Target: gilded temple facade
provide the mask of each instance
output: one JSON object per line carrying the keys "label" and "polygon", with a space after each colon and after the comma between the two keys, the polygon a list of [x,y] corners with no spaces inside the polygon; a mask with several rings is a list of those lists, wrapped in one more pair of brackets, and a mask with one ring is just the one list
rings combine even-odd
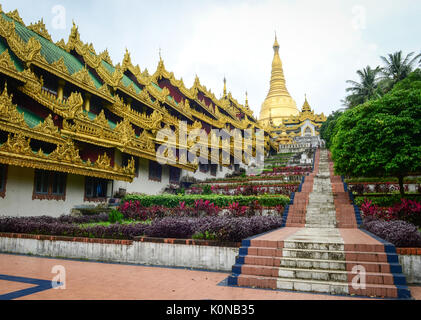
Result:
{"label": "gilded temple facade", "polygon": [[[67,42],[63,40],[54,43],[42,20],[26,26],[16,10],[8,13],[3,12],[0,6],[0,215],[58,215],[68,213],[76,206],[101,203],[125,193],[157,194],[170,184],[179,184],[182,178],[189,175],[199,179],[222,177],[247,164],[246,156],[235,151],[245,149],[244,145],[235,144],[232,137],[226,138],[230,148],[228,154],[218,153],[217,157],[209,152],[208,158],[193,162],[181,161],[186,144],[177,139],[164,155],[156,151],[166,142],[156,136],[163,128],[178,132],[184,123],[188,131],[203,129],[209,134],[213,129],[238,130],[240,135],[247,129],[264,131],[264,154],[274,153],[277,148],[270,131],[259,123],[248,106],[241,104],[225,91],[224,95],[220,100],[196,78],[192,88],[186,88],[182,80],[177,80],[172,72],[166,70],[164,62],[161,58],[153,75],[132,63],[130,53],[126,51],[123,61],[117,64],[112,63],[107,51],[97,53],[92,45],[81,42],[79,30],[74,23]],[[204,147],[210,149],[214,144],[210,136]],[[163,165],[161,157],[172,158],[173,162]],[[252,156],[256,155],[256,145],[252,144]],[[229,161],[220,162],[223,157]]]}
{"label": "gilded temple facade", "polygon": [[289,145],[304,141],[319,140],[319,131],[322,124],[326,119],[323,113],[319,115],[314,113],[311,109],[306,96],[304,104],[300,111],[297,107],[296,103],[288,91],[286,86],[286,82],[283,70],[282,62],[279,55],[279,44],[275,35],[275,42],[273,47],[274,51],[274,56],[272,64],[272,70],[269,93],[262,105],[259,121],[267,130],[271,132],[272,139],[278,144],[285,145]]}

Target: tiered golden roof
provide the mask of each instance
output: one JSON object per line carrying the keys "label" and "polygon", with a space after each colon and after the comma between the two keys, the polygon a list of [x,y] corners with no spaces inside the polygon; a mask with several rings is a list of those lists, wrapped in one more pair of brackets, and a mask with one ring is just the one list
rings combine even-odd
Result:
{"label": "tiered golden roof", "polygon": [[[151,76],[147,70],[141,71],[139,65],[133,66],[130,54],[127,49],[121,64],[113,64],[107,51],[97,54],[92,44],[82,43],[77,26],[73,24],[67,43],[63,40],[53,43],[43,21],[26,26],[17,11],[4,13],[0,7],[0,75],[5,86],[0,98],[0,130],[10,133],[9,140],[1,145],[0,163],[57,171],[62,171],[129,181],[134,177],[134,161],[130,161],[126,167],[111,166],[111,159],[101,155],[95,163],[79,160],[78,143],[85,143],[111,149],[117,149],[131,156],[154,160],[160,160],[155,151],[161,142],[156,139],[157,131],[168,126],[177,132],[181,120],[186,121],[188,130],[205,127],[230,129],[267,128],[258,123],[249,107],[239,104],[230,93],[219,99],[196,78],[192,88],[186,88],[182,79],[177,80],[172,72],[165,70],[164,61],[160,58],[156,72]],[[8,92],[34,100],[34,105],[44,110],[44,115],[39,115],[36,126],[27,126],[22,112],[12,99]],[[31,139],[57,145],[57,151],[47,155],[41,151],[33,155],[27,150]],[[59,155],[65,146],[77,161],[61,166]],[[265,130],[265,147],[267,151],[275,148],[269,139],[270,132]],[[198,166],[193,164],[172,165],[194,172]],[[171,90],[179,93],[177,99],[172,95]],[[177,140],[176,147],[183,147]],[[65,86],[67,96],[62,95]],[[47,76],[44,84],[43,76]]]}

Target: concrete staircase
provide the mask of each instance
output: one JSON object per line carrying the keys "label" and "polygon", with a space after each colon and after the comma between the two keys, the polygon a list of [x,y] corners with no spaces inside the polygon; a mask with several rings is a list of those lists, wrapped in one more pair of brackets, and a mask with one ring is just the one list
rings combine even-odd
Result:
{"label": "concrete staircase", "polygon": [[[343,215],[347,226],[356,226],[354,211],[350,218],[348,214],[338,213],[335,203],[335,195],[345,192],[336,187],[335,194],[331,181],[331,167],[328,162],[328,153],[324,149],[320,153],[320,162],[313,180],[313,188],[309,188],[302,194],[307,196],[301,209],[305,211],[304,219],[297,209],[289,220],[291,225],[297,227],[305,220],[305,227],[282,239],[275,239],[262,237],[244,241],[239,255],[233,268],[233,273],[228,282],[233,285],[262,288],[280,289],[335,294],[347,294],[374,297],[410,297],[410,293],[406,287],[406,282],[394,248],[387,247],[374,240],[369,243],[350,244],[345,242],[341,234],[341,230],[337,228],[337,217]],[[340,202],[342,206],[350,205],[349,200]],[[357,279],[364,280],[365,288]],[[363,231],[355,229],[356,234]],[[298,200],[296,194],[294,203]]]}

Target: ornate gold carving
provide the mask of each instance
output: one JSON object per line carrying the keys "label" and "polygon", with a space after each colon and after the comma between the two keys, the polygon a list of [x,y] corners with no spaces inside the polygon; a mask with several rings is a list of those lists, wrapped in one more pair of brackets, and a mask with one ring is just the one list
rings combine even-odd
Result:
{"label": "ornate gold carving", "polygon": [[43,37],[51,41],[52,41],[51,35],[49,34],[43,21],[43,19],[34,24],[31,23],[28,27],[31,30]]}
{"label": "ornate gold carving", "polygon": [[70,97],[66,100],[62,100],[58,99],[58,97],[43,89],[43,82],[42,78],[38,79],[35,74],[28,69],[21,73],[28,79],[24,86],[19,88],[19,90],[31,97],[38,102],[47,107],[55,113],[67,119],[72,118],[83,111],[83,99],[80,93],[71,93]]}
{"label": "ornate gold carving", "polygon": [[18,72],[15,65],[12,60],[8,51],[8,49],[6,49],[0,56],[0,67],[8,69],[15,72]]}
{"label": "ornate gold carving", "polygon": [[62,57],[60,57],[60,59],[56,61],[51,64],[52,67],[55,68],[61,72],[65,74],[69,74],[69,72],[64,62],[64,58]]}
{"label": "ornate gold carving", "polygon": [[153,82],[157,83],[160,79],[164,78],[169,80],[171,85],[177,88],[186,98],[194,100],[197,97],[195,92],[191,89],[187,89],[185,86],[182,78],[179,80],[176,79],[173,72],[168,72],[165,68],[164,61],[160,58],[156,72],[150,77],[150,81]]}
{"label": "ornate gold carving", "polygon": [[20,23],[25,26],[25,24],[23,20],[21,18],[17,9],[12,12],[6,13],[7,16],[12,19]]}
{"label": "ornate gold carving", "polygon": [[84,68],[70,76],[77,80],[86,85],[94,89],[96,89],[95,85],[91,77],[87,68],[85,66]]}
{"label": "ornate gold carving", "polygon": [[155,111],[149,116],[145,113],[142,114],[134,110],[128,105],[124,104],[121,98],[117,96],[116,98],[116,102],[112,105],[108,107],[109,110],[115,113],[123,118],[127,118],[134,124],[141,128],[144,128],[150,130],[159,130],[161,127],[160,123],[163,119],[162,113]]}
{"label": "ornate gold carving", "polygon": [[111,65],[113,65],[112,61],[109,55],[109,53],[107,49],[106,49],[101,53],[99,54],[99,58],[103,60]]}
{"label": "ornate gold carving", "polygon": [[0,72],[23,82],[25,82],[25,80],[21,73],[20,74],[12,60],[8,49],[7,49],[1,54],[0,55]]}
{"label": "ornate gold carving", "polygon": [[0,128],[3,130],[16,133],[22,133],[32,138],[52,143],[58,143],[63,141],[58,128],[54,124],[54,123],[50,114],[42,123],[31,129],[24,120],[24,115],[18,111],[17,106],[12,103],[12,95],[9,95],[7,91],[7,84],[6,82],[4,91],[0,96]]}
{"label": "ornate gold carving", "polygon": [[17,134],[13,136],[9,134],[7,142],[0,146],[0,163],[32,168],[77,174],[115,180],[121,180],[131,182],[134,177],[134,159],[129,160],[129,165],[123,168],[117,165],[111,167],[109,158],[105,155],[99,157],[97,161],[92,164],[90,161],[84,162],[80,159],[79,151],[70,139],[64,143],[58,145],[56,149],[51,154],[47,155],[40,149],[37,153],[33,152],[30,143],[31,139],[21,134]]}

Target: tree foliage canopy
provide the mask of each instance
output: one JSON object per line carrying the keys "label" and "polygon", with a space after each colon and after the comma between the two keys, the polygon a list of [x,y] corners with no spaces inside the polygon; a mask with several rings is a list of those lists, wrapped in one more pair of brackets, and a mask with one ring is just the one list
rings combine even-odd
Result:
{"label": "tree foliage canopy", "polygon": [[412,173],[419,173],[421,169],[421,72],[417,70],[400,82],[388,93],[379,99],[369,101],[345,112],[338,120],[336,127],[336,133],[332,142],[332,156],[335,162],[335,171],[339,174],[351,176],[363,176],[367,177],[380,176],[395,176],[400,178]]}
{"label": "tree foliage canopy", "polygon": [[338,120],[340,116],[341,116],[343,112],[339,111],[334,111],[332,114],[327,117],[327,119],[322,125],[320,129],[320,135],[322,139],[326,141],[326,147],[329,148],[331,147],[332,139],[336,132],[335,128]]}

